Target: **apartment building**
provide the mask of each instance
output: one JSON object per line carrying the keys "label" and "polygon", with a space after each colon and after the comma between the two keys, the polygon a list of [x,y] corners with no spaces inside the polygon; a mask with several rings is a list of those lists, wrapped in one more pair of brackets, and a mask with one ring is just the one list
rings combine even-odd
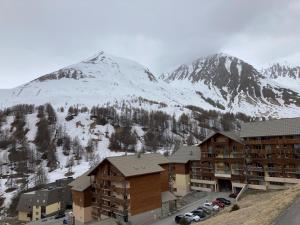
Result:
{"label": "apartment building", "polygon": [[208,191],[232,190],[237,191],[247,185],[247,188],[263,190],[272,189],[282,189],[292,184],[300,183],[300,118],[292,118],[288,119],[283,119],[246,123],[242,124],[240,133],[226,132],[212,132],[201,144],[201,156],[200,165],[195,175],[198,179],[199,190]]}
{"label": "apartment building", "polygon": [[175,152],[169,157],[169,161],[170,183],[170,190],[177,196],[185,196],[189,191],[194,189],[194,182],[198,182],[194,178],[195,167],[197,167],[200,162],[200,148],[197,146],[182,146]]}
{"label": "apartment building", "polygon": [[208,137],[200,144],[201,152],[201,158],[198,167],[195,167],[194,172],[193,178],[197,180],[194,185],[197,190],[204,191],[212,191],[231,190],[231,179],[239,179],[239,177],[232,176],[232,168],[236,169],[238,172],[240,168],[243,168],[244,161],[243,154],[243,147],[244,149],[243,141],[237,133],[224,131],[222,132],[214,132],[208,135]]}
{"label": "apartment building", "polygon": [[75,217],[75,223],[78,224],[84,224],[93,221],[92,212],[92,195],[95,191],[93,187],[92,186],[93,181],[93,177],[88,176],[88,174],[91,170],[86,171],[84,174],[77,178],[72,182],[68,185],[71,187],[73,203],[73,213]]}
{"label": "apartment building", "polygon": [[60,211],[64,211],[66,208],[70,208],[72,203],[72,197],[70,189],[68,185],[74,179],[71,177],[63,179],[60,179],[46,185],[41,189],[21,194],[17,207],[18,215],[18,220],[23,222],[27,222],[37,220],[54,215]]}
{"label": "apartment building", "polygon": [[240,136],[244,139],[245,148],[246,170],[245,172],[246,176],[245,178],[250,188],[261,189],[265,190],[268,189],[281,189],[291,185],[292,184],[300,183],[300,118],[289,118],[287,119],[272,120],[261,122],[256,122],[243,124],[241,128],[241,132]]}
{"label": "apartment building", "polygon": [[74,179],[70,177],[71,178],[61,179],[56,181],[48,184],[42,189],[37,190],[21,194],[17,207],[19,221],[27,222],[37,220],[54,215],[60,211],[63,211],[70,206],[72,202],[70,189],[67,185]]}
{"label": "apartment building", "polygon": [[174,207],[176,198],[169,190],[169,161],[163,156],[159,154],[138,154],[132,155],[113,157],[107,157],[97,166],[87,173],[85,178],[81,177],[82,181],[76,179],[77,184],[72,187],[74,203],[74,207],[83,213],[74,213],[77,224],[82,224],[97,220],[101,221],[110,218],[114,218],[122,224],[139,224],[139,225],[153,221],[168,214]]}

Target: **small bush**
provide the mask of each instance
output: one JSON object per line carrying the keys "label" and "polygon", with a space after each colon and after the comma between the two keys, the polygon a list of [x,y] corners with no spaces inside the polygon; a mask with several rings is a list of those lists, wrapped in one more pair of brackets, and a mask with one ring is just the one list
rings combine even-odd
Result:
{"label": "small bush", "polygon": [[231,213],[232,211],[236,211],[240,209],[240,207],[236,204],[234,204],[231,209]]}

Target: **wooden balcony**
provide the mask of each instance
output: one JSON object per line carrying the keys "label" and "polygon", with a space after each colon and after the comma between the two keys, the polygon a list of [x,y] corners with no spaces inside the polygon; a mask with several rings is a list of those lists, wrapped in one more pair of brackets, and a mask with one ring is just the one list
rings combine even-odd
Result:
{"label": "wooden balcony", "polygon": [[300,144],[300,138],[291,139],[283,138],[271,138],[273,139],[259,140],[249,140],[245,141],[245,144],[248,145],[263,145],[274,144],[272,145],[281,144]]}
{"label": "wooden balcony", "polygon": [[250,175],[246,175],[246,177],[248,180],[259,181],[264,181],[264,176],[261,176],[252,174]]}
{"label": "wooden balcony", "polygon": [[108,212],[113,212],[115,213],[123,216],[128,214],[128,211],[126,210],[121,210],[117,208],[112,206],[103,205],[102,204],[101,209]]}
{"label": "wooden balcony", "polygon": [[252,166],[247,166],[247,170],[249,171],[253,171],[262,172],[264,171],[264,168],[260,167]]}
{"label": "wooden balcony", "polygon": [[125,188],[121,187],[117,187],[113,185],[112,184],[111,189],[112,191],[118,194],[125,194],[129,193],[129,188],[123,187]]}
{"label": "wooden balcony", "polygon": [[104,195],[102,195],[101,198],[102,199],[106,201],[112,202],[125,206],[129,205],[129,199],[123,199],[112,196]]}

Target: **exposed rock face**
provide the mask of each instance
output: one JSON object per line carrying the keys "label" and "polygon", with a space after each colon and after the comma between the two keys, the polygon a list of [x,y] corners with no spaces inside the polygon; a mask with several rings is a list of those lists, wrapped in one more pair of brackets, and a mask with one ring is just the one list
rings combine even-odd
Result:
{"label": "exposed rock face", "polygon": [[[260,103],[280,105],[282,104],[287,105],[294,104],[300,107],[299,95],[298,93],[273,83],[269,84],[266,80],[267,76],[267,71],[275,76],[279,75],[284,76],[288,76],[299,77],[299,68],[293,68],[281,67],[278,65],[270,68],[263,73],[260,72],[251,65],[238,58],[221,53],[206,57],[200,58],[194,61],[189,65],[181,65],[173,71],[162,75],[165,81],[169,83],[180,80],[187,80],[194,84],[201,82],[208,86],[211,89],[218,90],[224,100],[228,104],[224,107],[230,107],[241,101],[246,101],[252,104]],[[204,92],[201,96],[203,98],[205,94]]]}
{"label": "exposed rock face", "polygon": [[295,79],[300,78],[300,66],[294,66],[284,65],[277,63],[275,64],[274,64],[268,68],[265,69],[261,72],[266,76],[275,79],[281,77],[288,77],[293,78]]}

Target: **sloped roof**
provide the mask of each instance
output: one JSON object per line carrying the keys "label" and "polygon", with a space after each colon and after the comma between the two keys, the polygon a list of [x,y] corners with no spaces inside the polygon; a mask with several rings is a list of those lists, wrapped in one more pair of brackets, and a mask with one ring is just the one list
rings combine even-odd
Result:
{"label": "sloped roof", "polygon": [[241,126],[241,132],[240,136],[243,137],[255,137],[270,136],[274,136],[295,135],[300,135],[300,116],[295,118],[276,119],[272,120],[255,122],[243,123]]}
{"label": "sloped roof", "polygon": [[32,211],[33,201],[34,196],[35,192],[31,192],[29,193],[25,193],[21,194],[20,198],[18,202],[17,209],[17,211],[27,212],[31,212]]}
{"label": "sloped roof", "polygon": [[71,186],[71,189],[77,191],[83,191],[87,189],[91,184],[91,179],[93,178],[87,175],[93,170],[91,169],[89,170],[80,176],[78,177],[68,185]]}
{"label": "sloped roof", "polygon": [[[113,165],[126,177],[135,176],[144,174],[157,173],[163,171],[164,169],[160,166],[158,165],[168,164],[168,159],[162,155],[157,153],[149,153],[151,154],[128,155],[120,156],[108,157],[104,160],[107,160]],[[88,175],[89,175],[102,163],[101,161],[93,170],[89,171]]]}
{"label": "sloped roof", "polygon": [[32,207],[33,205],[38,206],[45,206],[61,201],[62,197],[60,196],[64,193],[62,192],[63,188],[61,187],[56,187],[58,188],[50,189],[43,189],[27,193],[25,193],[21,194],[17,207],[18,212],[19,211],[26,212],[30,212],[32,211]]}
{"label": "sloped roof", "polygon": [[163,203],[166,202],[172,201],[177,199],[176,196],[169,191],[165,191],[167,192],[162,192],[161,194],[161,198]]}
{"label": "sloped roof", "polygon": [[203,140],[201,144],[203,143],[212,137],[217,134],[221,134],[233,140],[235,140],[235,141],[240,143],[243,144],[243,140],[240,135],[240,133],[231,131],[214,131],[210,133],[209,133],[207,137]]}
{"label": "sloped roof", "polygon": [[148,154],[132,155],[122,156],[112,157],[108,157],[107,160],[111,163],[126,177],[135,176],[145,174],[155,173],[163,171],[164,169],[160,166],[159,165],[168,163],[168,162],[167,158],[159,154],[154,153],[156,154]]}
{"label": "sloped roof", "polygon": [[200,147],[198,146],[182,146],[172,155],[169,158],[170,163],[181,163],[185,164],[189,161],[194,160],[200,160],[201,155],[200,151]]}

